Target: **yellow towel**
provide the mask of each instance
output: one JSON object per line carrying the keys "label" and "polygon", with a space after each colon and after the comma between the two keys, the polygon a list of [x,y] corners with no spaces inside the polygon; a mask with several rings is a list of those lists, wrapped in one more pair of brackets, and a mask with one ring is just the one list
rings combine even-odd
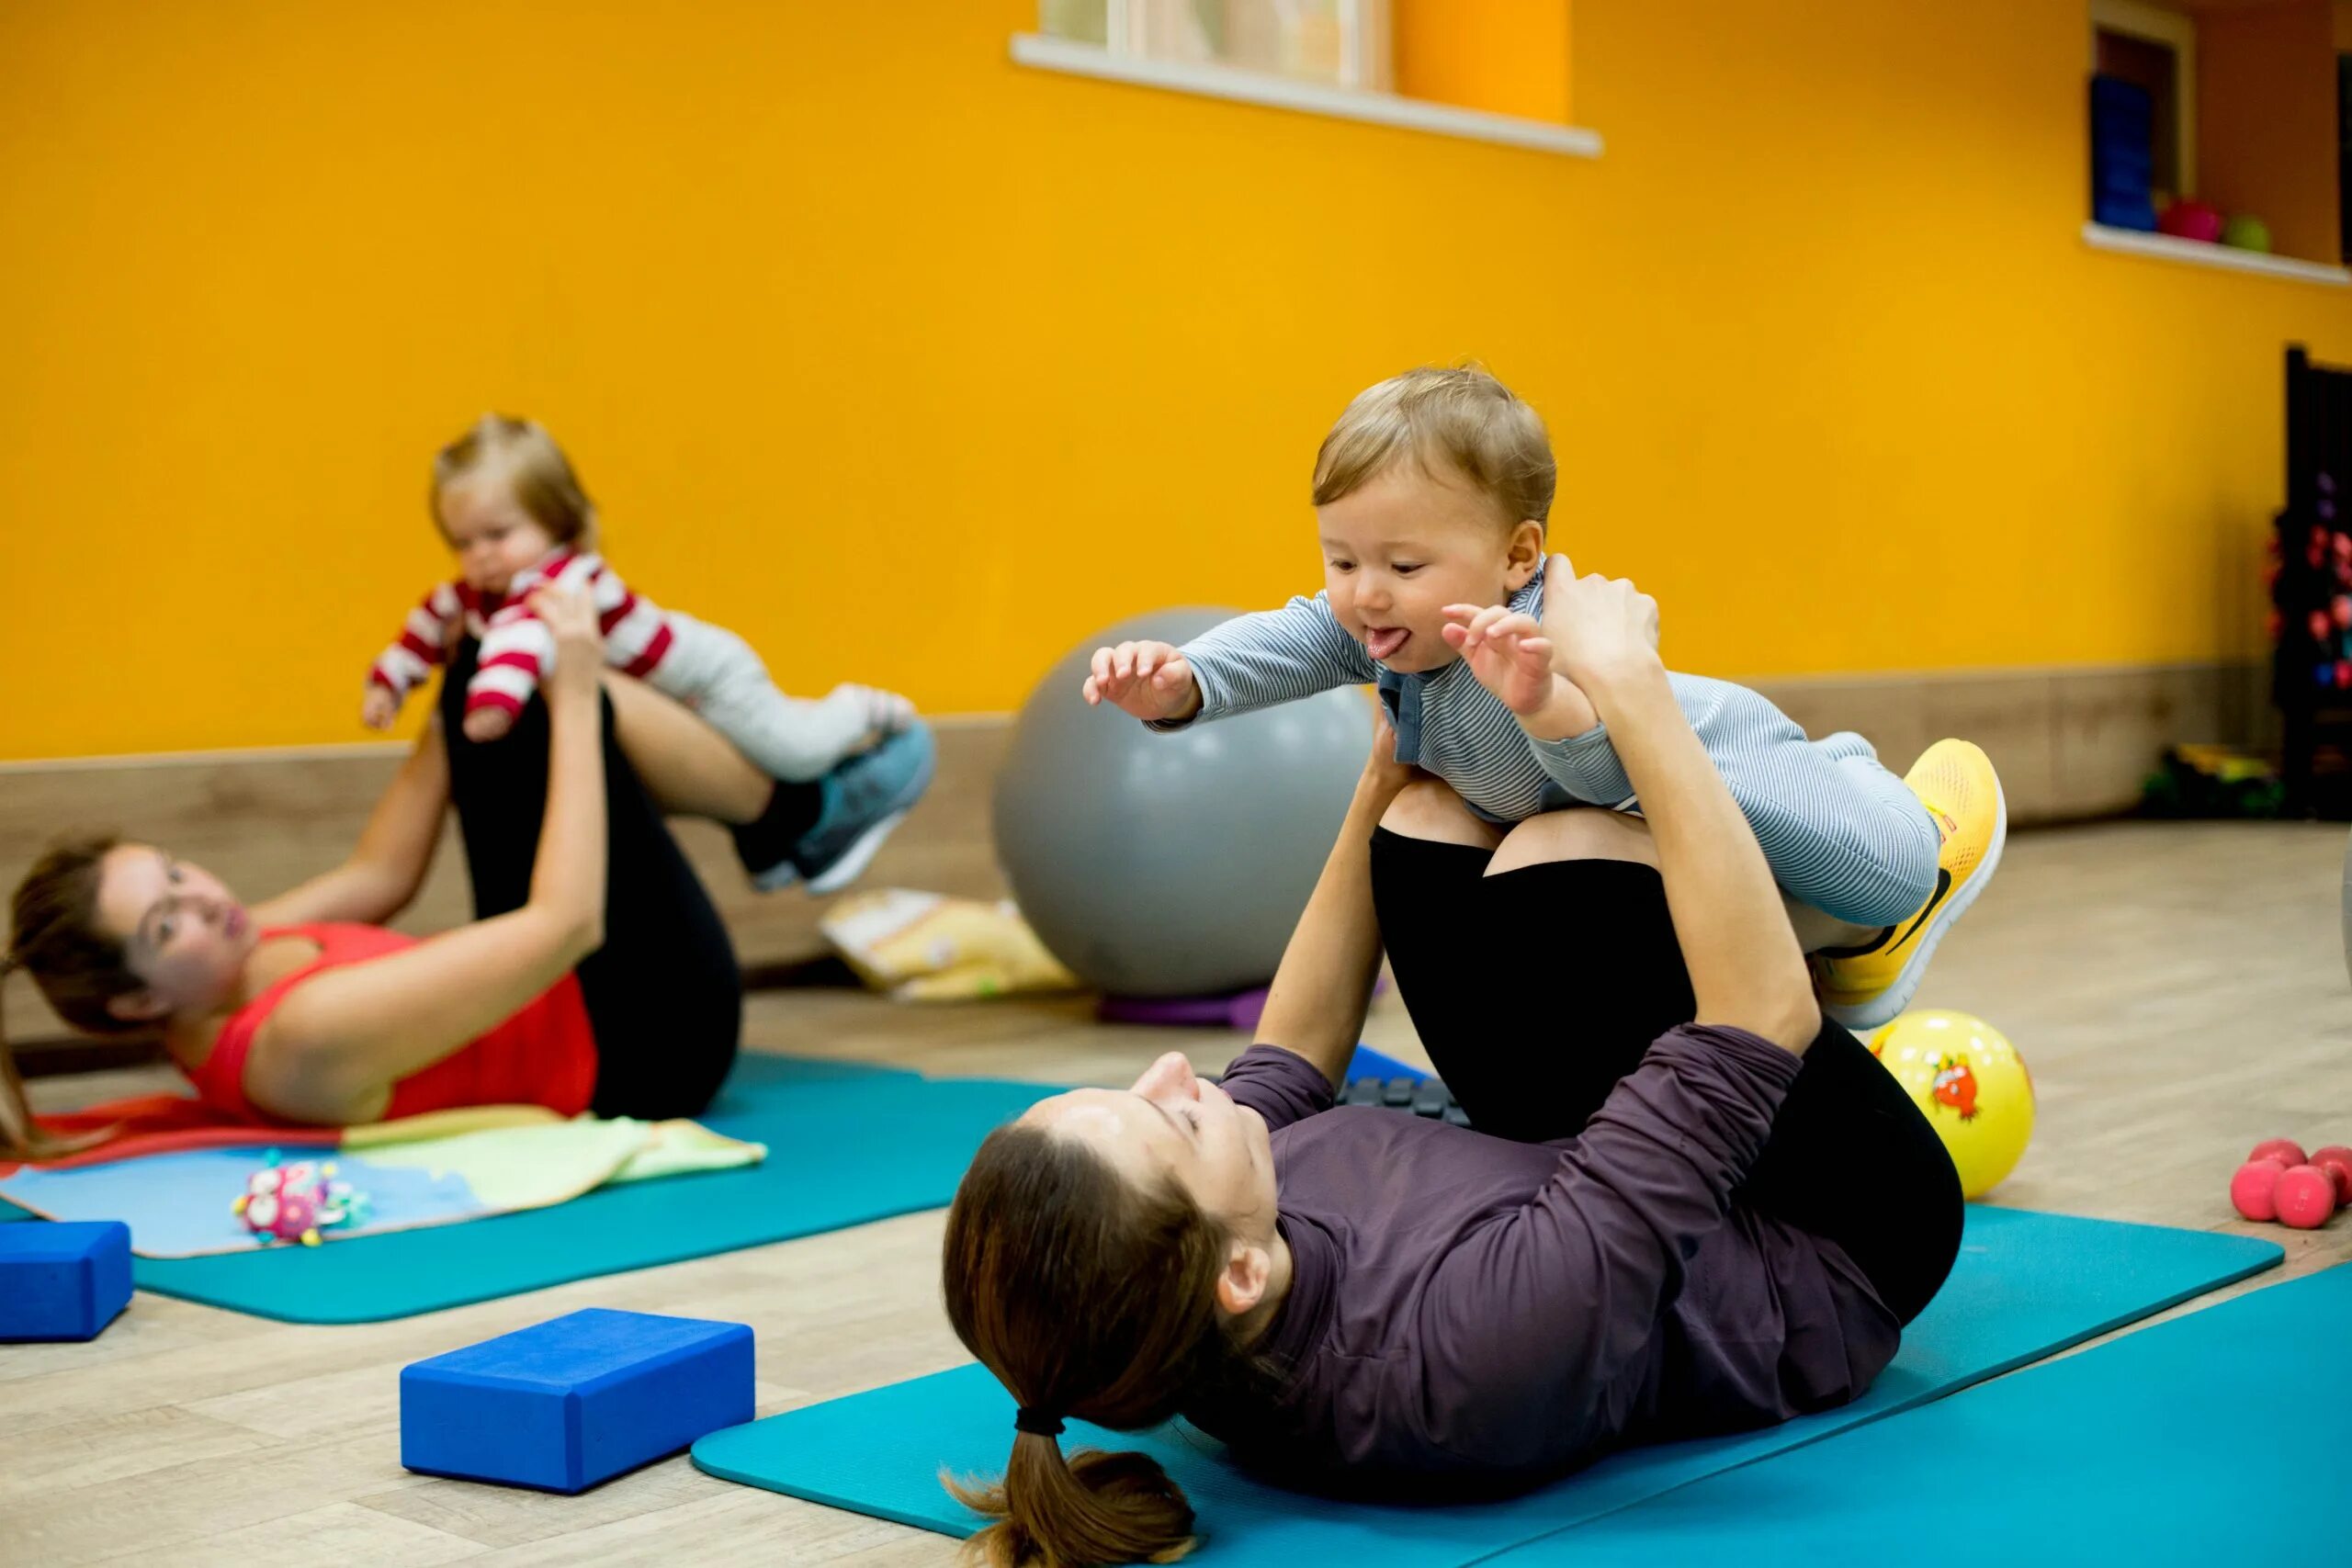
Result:
{"label": "yellow towel", "polygon": [[866,984],[901,1001],[960,1000],[1020,993],[1075,989],[1081,984],[1049,953],[1010,901],[993,903],[901,889],[888,889],[845,898],[832,907],[820,922],[820,929]]}

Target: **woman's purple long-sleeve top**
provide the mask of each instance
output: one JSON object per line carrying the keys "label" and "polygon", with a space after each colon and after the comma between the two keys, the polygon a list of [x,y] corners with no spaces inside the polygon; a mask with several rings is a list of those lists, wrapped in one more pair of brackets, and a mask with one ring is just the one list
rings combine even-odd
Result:
{"label": "woman's purple long-sleeve top", "polygon": [[1255,1351],[1280,1372],[1279,1391],[1205,1397],[1184,1414],[1248,1461],[1354,1483],[1408,1477],[1528,1481],[1566,1472],[1624,1445],[1761,1426],[1858,1397],[1895,1353],[1899,1325],[1838,1245],[1732,1201],[1801,1064],[1796,1056],[1741,1030],[1691,1024],[1661,1037],[1577,1137],[1527,1145],[1381,1109],[1333,1108],[1330,1085],[1299,1055],[1262,1044],[1242,1054],[1222,1081],[1227,1093],[1264,1116],[1272,1134],[1282,1231],[1295,1260],[1291,1289]]}

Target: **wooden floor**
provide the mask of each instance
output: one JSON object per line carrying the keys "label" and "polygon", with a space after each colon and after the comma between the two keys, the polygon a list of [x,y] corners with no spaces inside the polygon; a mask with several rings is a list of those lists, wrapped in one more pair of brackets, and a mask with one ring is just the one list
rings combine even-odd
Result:
{"label": "wooden floor", "polygon": [[[427,1564],[947,1563],[946,1540],[711,1480],[677,1458],[572,1499],[412,1476],[397,1464],[396,1374],[404,1362],[590,1303],[738,1320],[758,1331],[761,1414],[948,1367],[964,1359],[938,1305],[936,1213],[390,1324],[340,1328],[286,1326],[145,1294],[99,1340],[85,1346],[0,1347],[0,1562],[15,1568],[93,1562]],[[2007,1031],[2032,1064],[2041,1099],[2036,1142],[1998,1201],[2200,1229],[2256,1230],[2286,1242],[2290,1264],[2262,1284],[2352,1257],[2352,1216],[2313,1234],[2244,1225],[2227,1209],[2224,1184],[2244,1152],[2263,1136],[2352,1143],[2352,1006],[2336,923],[2343,829],[2267,824],[2100,827],[2019,835],[1997,883],[1948,942],[1920,1002],[1980,1011]],[[910,1010],[849,993],[788,991],[755,998],[751,1038],[761,1049],[875,1059],[941,1073],[1116,1082],[1174,1042],[1205,1069],[1223,1066],[1233,1039],[1095,1026],[1079,1001]],[[137,1074],[37,1086],[50,1109],[153,1085]],[[1418,1051],[1393,999],[1374,1014],[1372,1043],[1402,1056]]]}

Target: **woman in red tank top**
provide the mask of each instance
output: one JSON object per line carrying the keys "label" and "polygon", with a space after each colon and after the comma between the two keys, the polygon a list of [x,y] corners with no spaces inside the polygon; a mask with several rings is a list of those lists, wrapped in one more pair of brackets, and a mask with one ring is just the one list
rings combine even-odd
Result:
{"label": "woman in red tank top", "polygon": [[[248,910],[212,875],[151,845],[100,840],[56,850],[17,889],[10,946],[0,968],[26,966],[66,1020],[91,1032],[155,1032],[209,1103],[259,1123],[348,1124],[470,1103],[538,1102],[560,1111],[659,1117],[699,1113],[730,1066],[741,1033],[741,979],[723,925],[666,828],[665,811],[735,823],[739,846],[797,842],[830,799],[817,784],[771,781],[686,709],[626,679],[603,689],[597,617],[583,598],[543,594],[534,601],[557,639],[555,666],[514,731],[493,743],[469,742],[454,719],[479,650],[461,647],[443,684],[441,718],[415,745],[344,865]],[[382,930],[424,883],[448,807],[458,810],[478,919],[423,941]],[[32,1123],[4,1042],[0,1042],[0,1158],[62,1152]]]}

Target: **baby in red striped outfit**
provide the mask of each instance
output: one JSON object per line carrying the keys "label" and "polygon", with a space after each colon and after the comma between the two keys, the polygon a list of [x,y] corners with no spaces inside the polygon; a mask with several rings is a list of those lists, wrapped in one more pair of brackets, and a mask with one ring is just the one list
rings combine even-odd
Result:
{"label": "baby in red striped outfit", "polygon": [[460,576],[427,593],[369,670],[362,719],[372,728],[389,728],[405,699],[442,664],[459,626],[481,641],[479,670],[468,687],[462,727],[469,739],[489,742],[506,734],[553,663],[553,639],[527,603],[531,592],[547,586],[585,591],[601,614],[606,663],[693,707],[750,760],[775,778],[796,783],[820,778],[851,753],[912,723],[913,706],[896,694],[845,683],[818,700],[795,699],[777,690],[756,653],[739,636],[637,595],[588,546],[594,512],[560,448],[533,422],[489,413],[436,457],[432,497],[436,522],[459,563]]}

